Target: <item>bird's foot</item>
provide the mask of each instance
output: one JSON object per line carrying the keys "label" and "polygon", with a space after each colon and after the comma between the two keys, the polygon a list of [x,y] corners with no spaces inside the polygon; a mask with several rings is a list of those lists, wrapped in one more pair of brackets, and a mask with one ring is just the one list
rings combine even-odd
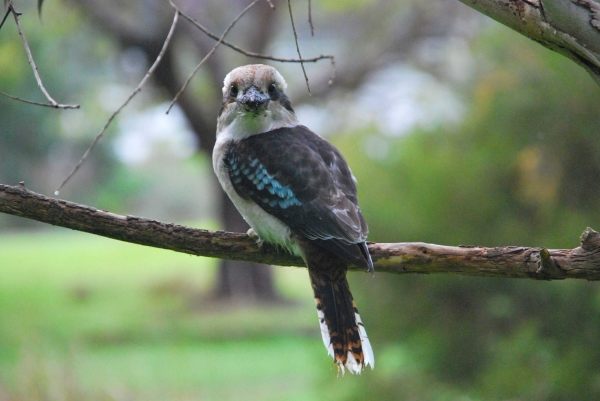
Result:
{"label": "bird's foot", "polygon": [[257,234],[253,228],[251,228],[247,231],[247,235],[259,245],[259,247],[262,246],[263,242],[263,239]]}

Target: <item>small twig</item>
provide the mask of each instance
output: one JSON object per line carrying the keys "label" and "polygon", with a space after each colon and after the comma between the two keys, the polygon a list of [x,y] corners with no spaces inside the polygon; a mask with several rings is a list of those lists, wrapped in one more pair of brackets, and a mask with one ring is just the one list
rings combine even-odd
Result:
{"label": "small twig", "polygon": [[314,27],[312,17],[312,11],[311,0],[308,0],[308,21],[310,26],[311,32],[311,36],[315,37],[314,36]]}
{"label": "small twig", "polygon": [[302,60],[302,56],[300,50],[298,41],[298,37],[295,26],[293,18],[292,10],[291,5],[291,0],[288,0],[288,6],[291,23],[293,30],[295,41],[296,46],[298,55],[301,61],[300,62],[303,72],[307,86],[307,88],[309,95],[311,95],[309,83],[309,81],[305,70],[304,63]]}
{"label": "small twig", "polygon": [[52,107],[57,108],[79,108],[79,105],[62,105],[56,102],[49,94],[45,88],[43,84],[36,65],[29,47],[25,36],[21,28],[18,16],[22,15],[16,11],[11,0],[8,5],[8,11],[12,13],[19,33],[22,39],[23,44],[30,64],[33,70],[33,72],[39,88],[50,103]]}
{"label": "small twig", "polygon": [[78,105],[66,105],[58,104],[54,105],[49,103],[44,103],[32,101],[24,99],[14,96],[8,94],[4,92],[0,91],[0,94],[17,101],[39,106],[55,108],[68,109],[78,109],[81,107]]}
{"label": "small twig", "polygon": [[84,154],[76,166],[55,192],[55,196],[59,194],[59,192],[78,170],[89,155],[91,151],[116,116],[133,98],[136,94],[140,92],[143,86],[148,80],[150,78],[162,59],[167,49],[170,42],[178,21],[179,13],[175,12],[173,22],[164,42],[161,50],[155,61],[139,84],[120,107],[110,116],[106,123]]}
{"label": "small twig", "polygon": [[540,275],[540,278],[553,279],[564,279],[566,276],[565,272],[563,271],[551,255],[549,250],[545,247],[541,247],[539,251],[539,261],[538,265],[539,267],[536,272],[536,273]]}
{"label": "small twig", "polygon": [[0,29],[1,29],[9,15],[11,11],[11,8],[7,8],[7,10],[1,22],[0,23]]}
{"label": "small twig", "polygon": [[328,82],[328,86],[332,86],[336,78],[336,71],[335,60],[336,59],[332,58],[330,60],[332,72],[330,79]]}
{"label": "small twig", "polygon": [[[210,57],[216,50],[218,46],[222,43],[225,37],[242,16],[260,0],[255,0],[247,6],[227,27],[217,42],[213,47],[209,53],[205,56],[188,77],[187,79],[170,104],[166,112],[168,114],[183,92],[186,88],[193,77],[200,68]],[[179,14],[178,9],[175,13]]]}
{"label": "small twig", "polygon": [[[221,40],[221,44],[230,48],[235,51],[248,57],[263,59],[280,62],[296,63],[305,62],[303,63],[314,62],[325,59],[334,60],[334,55],[322,55],[310,58],[303,59],[285,58],[278,57],[247,51],[225,40]],[[168,0],[170,4],[181,16],[192,24],[209,37],[215,40],[219,40],[221,38],[209,30],[202,25],[193,18],[183,12],[170,0]]]}

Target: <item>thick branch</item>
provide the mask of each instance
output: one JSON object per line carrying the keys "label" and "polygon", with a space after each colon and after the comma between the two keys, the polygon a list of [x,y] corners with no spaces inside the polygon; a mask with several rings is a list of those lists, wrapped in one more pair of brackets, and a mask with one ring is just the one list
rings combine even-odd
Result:
{"label": "thick branch", "polygon": [[600,24],[597,18],[600,5],[593,0],[459,0],[463,3],[528,37],[550,49],[566,56],[585,68],[592,76],[599,85],[600,83]]}
{"label": "thick branch", "polygon": [[[87,206],[48,197],[29,191],[23,186],[0,185],[0,212],[36,220],[41,222],[138,244],[166,249],[195,255],[287,266],[304,266],[302,260],[266,243],[261,246],[245,234],[197,229],[133,216],[124,216]],[[571,250],[549,250],[545,248],[511,247],[457,247],[420,243],[370,243],[369,248],[375,264],[376,271],[392,273],[453,273],[466,275],[542,279],[546,280],[570,278],[581,278],[589,280],[600,280],[600,234],[589,228],[581,235],[581,246]]]}

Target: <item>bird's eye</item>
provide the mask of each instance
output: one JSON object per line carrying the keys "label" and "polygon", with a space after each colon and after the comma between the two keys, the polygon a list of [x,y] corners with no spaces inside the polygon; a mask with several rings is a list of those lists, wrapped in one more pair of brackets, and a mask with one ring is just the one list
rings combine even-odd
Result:
{"label": "bird's eye", "polygon": [[232,84],[230,88],[230,96],[233,97],[237,97],[239,91],[236,85],[234,84]]}
{"label": "bird's eye", "polygon": [[271,83],[268,88],[268,94],[272,96],[276,94],[277,90],[275,83]]}

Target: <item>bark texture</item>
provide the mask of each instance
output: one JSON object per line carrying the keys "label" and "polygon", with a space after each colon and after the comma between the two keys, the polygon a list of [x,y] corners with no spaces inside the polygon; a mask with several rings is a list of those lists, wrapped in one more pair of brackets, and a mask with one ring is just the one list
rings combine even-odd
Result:
{"label": "bark texture", "polygon": [[[0,212],[31,219],[46,223],[128,242],[196,255],[284,266],[304,266],[303,261],[267,243],[259,244],[245,234],[198,229],[132,216],[125,216],[83,205],[44,196],[28,190],[23,186],[0,185]],[[529,278],[546,280],[572,278],[600,280],[600,234],[588,227],[580,237],[581,245],[574,249],[553,249],[512,246],[506,247],[459,247],[420,243],[369,243],[369,247],[377,272],[400,273],[451,273],[478,276],[490,276],[512,278]]]}
{"label": "bark texture", "polygon": [[459,0],[463,3],[526,36],[552,50],[564,55],[585,68],[600,86],[600,4],[594,0]]}

